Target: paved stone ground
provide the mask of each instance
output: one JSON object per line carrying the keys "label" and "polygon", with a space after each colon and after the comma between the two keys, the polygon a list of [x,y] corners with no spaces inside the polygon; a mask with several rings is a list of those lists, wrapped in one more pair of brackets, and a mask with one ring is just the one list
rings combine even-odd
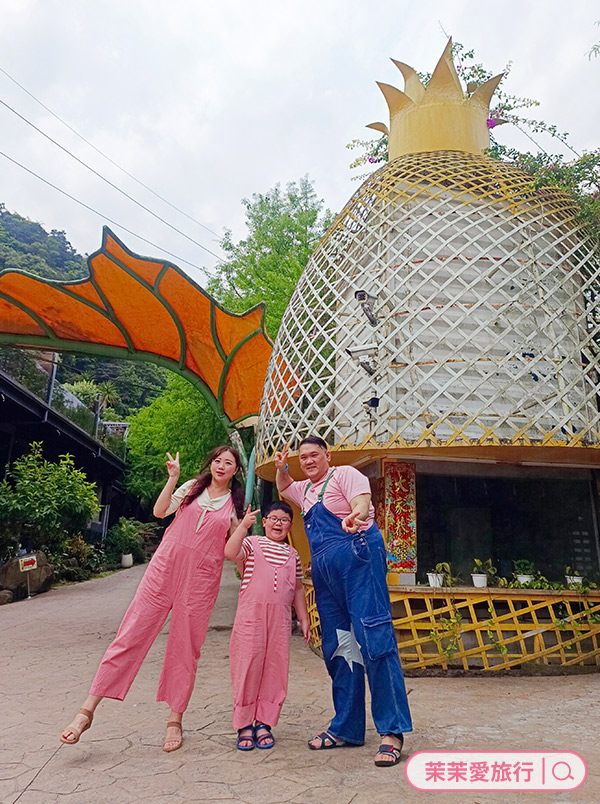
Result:
{"label": "paved stone ground", "polygon": [[599,676],[512,678],[408,678],[415,732],[406,739],[407,754],[426,749],[471,750],[571,750],[582,754],[589,768],[588,782],[572,793],[426,793],[413,790],[405,780],[402,766],[379,770],[371,762],[379,741],[371,723],[365,748],[310,752],[305,740],[326,726],[331,712],[328,678],[322,661],[302,644],[301,637],[293,637],[289,694],[277,730],[274,750],[237,752],[231,725],[231,693],[228,665],[228,643],[238,588],[231,566],[227,565],[200,665],[194,694],[184,720],[184,747],[169,755],[161,751],[167,705],[154,702],[166,636],[166,627],[154,645],[125,702],[103,701],[93,724],[77,746],[62,746],[57,737],[81,704],[103,652],[115,632],[145,568],[137,567],[106,578],[56,589],[39,597],[0,608],[0,800],[6,804],[99,804],[106,802],[162,804],[182,802],[330,804],[425,804],[528,804],[532,802],[595,804],[600,801]]}

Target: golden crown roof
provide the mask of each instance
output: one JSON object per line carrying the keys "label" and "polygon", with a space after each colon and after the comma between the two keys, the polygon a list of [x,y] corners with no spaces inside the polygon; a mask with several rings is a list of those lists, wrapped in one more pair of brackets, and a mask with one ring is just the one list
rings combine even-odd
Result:
{"label": "golden crown roof", "polygon": [[382,123],[371,123],[369,127],[387,134],[389,138],[389,161],[410,153],[441,151],[458,151],[468,153],[481,154],[490,144],[487,123],[491,98],[503,75],[499,74],[477,87],[473,93],[464,93],[452,57],[452,42],[450,38],[426,88],[412,67],[392,59],[404,77],[405,87],[404,92],[386,83],[377,82],[387,102],[390,113],[390,127]]}

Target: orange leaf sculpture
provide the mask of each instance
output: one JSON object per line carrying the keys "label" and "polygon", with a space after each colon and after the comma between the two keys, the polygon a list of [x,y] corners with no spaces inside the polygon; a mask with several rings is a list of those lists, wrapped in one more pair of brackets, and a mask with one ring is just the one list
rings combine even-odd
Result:
{"label": "orange leaf sculpture", "polygon": [[0,273],[0,342],[24,347],[83,352],[105,356],[153,361],[184,376],[200,389],[221,418],[235,425],[257,416],[263,384],[272,347],[264,325],[265,304],[261,303],[240,316],[226,311],[198,285],[173,264],[135,255],[105,226],[101,248],[88,258],[89,279],[65,282],[41,279],[24,272],[9,270]]}

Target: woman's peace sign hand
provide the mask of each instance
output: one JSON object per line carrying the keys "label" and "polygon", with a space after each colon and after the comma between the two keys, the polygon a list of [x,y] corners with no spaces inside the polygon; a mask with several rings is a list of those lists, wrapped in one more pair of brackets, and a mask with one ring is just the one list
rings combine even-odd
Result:
{"label": "woman's peace sign hand", "polygon": [[180,475],[179,452],[176,452],[176,455],[174,459],[167,451],[167,459],[166,465],[169,477],[177,479]]}

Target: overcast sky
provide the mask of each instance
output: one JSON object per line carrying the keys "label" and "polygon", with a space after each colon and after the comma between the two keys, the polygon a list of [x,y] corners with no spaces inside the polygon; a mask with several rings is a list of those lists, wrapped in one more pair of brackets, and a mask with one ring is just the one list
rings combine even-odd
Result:
{"label": "overcast sky", "polygon": [[[218,234],[231,227],[236,239],[245,237],[243,198],[308,174],[327,207],[338,212],[358,186],[348,166],[354,155],[344,147],[351,139],[376,137],[363,126],[375,120],[387,120],[387,107],[374,81],[379,80],[402,87],[401,76],[388,57],[402,60],[420,71],[432,71],[444,47],[447,33],[470,48],[489,69],[499,73],[512,60],[506,91],[541,101],[534,115],[570,133],[573,146],[581,151],[598,148],[600,58],[590,60],[586,54],[600,38],[600,5],[594,0],[505,0],[501,3],[479,1],[305,0],[301,3],[261,0],[0,0],[0,67],[133,175]],[[137,207],[59,150],[5,107],[0,105],[0,150],[121,225],[109,224],[131,249],[150,256],[165,256],[165,249],[201,267],[213,268],[216,259]],[[50,228],[63,229],[77,250],[88,254],[100,246],[102,220],[0,156],[0,200],[9,208]],[[218,239],[162,203],[91,150],[0,72],[0,98],[136,199],[218,255]],[[523,148],[530,147],[522,135],[503,125],[497,138]],[[128,227],[161,247],[150,247],[119,227]],[[555,153],[555,143],[541,138],[542,147]],[[182,262],[180,267],[203,279]]]}

